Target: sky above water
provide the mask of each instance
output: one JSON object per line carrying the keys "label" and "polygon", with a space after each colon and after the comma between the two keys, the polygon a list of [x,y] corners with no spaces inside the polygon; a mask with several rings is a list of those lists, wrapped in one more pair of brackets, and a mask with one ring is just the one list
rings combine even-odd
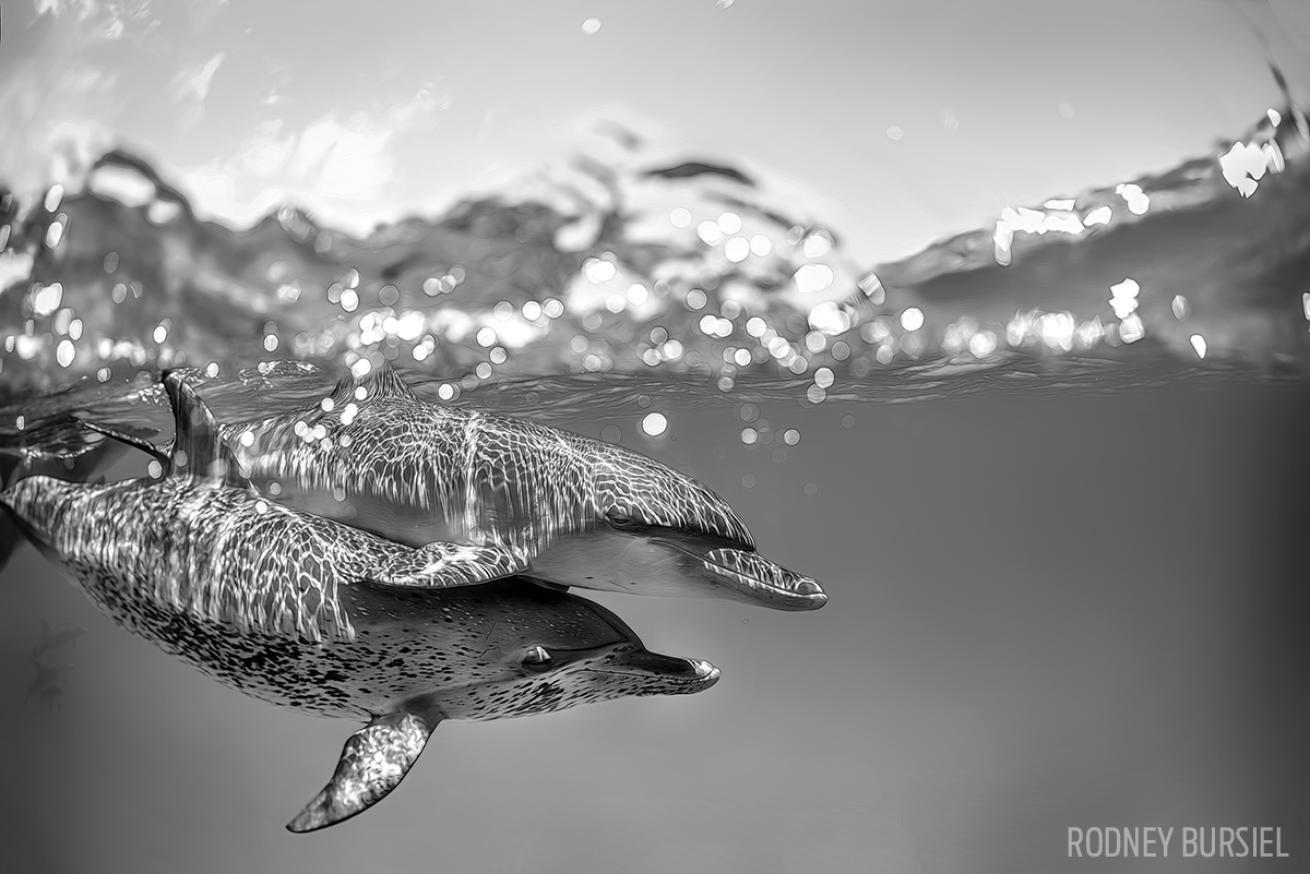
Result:
{"label": "sky above water", "polygon": [[1310,81],[1310,9],[1295,0],[1228,2],[1110,0],[1083,4],[1012,0],[996,3],[887,1],[796,3],[735,0],[657,3],[324,2],[312,4],[198,0],[166,4],[137,0],[23,0],[5,5],[0,43],[0,178],[24,192],[69,175],[106,145],[123,144],[151,159],[211,216],[245,224],[286,199],[339,226],[359,231],[412,212],[435,213],[463,193],[503,190],[526,173],[563,163],[601,119],[616,119],[649,138],[651,158],[699,155],[740,163],[789,193],[816,219],[841,229],[861,257],[879,261],[911,252],[932,239],[992,220],[1005,205],[1020,205],[1168,167],[1244,130],[1280,99],[1266,65],[1275,59],[1294,83]]}

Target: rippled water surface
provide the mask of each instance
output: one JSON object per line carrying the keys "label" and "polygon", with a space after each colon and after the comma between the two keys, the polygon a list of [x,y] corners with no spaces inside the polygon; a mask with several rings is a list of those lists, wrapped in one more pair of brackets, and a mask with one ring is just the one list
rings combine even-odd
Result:
{"label": "rippled water surface", "polygon": [[524,414],[554,408],[607,416],[670,391],[681,403],[792,396],[816,406],[830,397],[894,400],[959,394],[978,389],[1106,389],[1178,378],[1301,377],[1306,363],[1309,254],[1305,116],[1289,102],[1215,156],[1190,160],[1165,173],[1005,212],[991,228],[946,239],[903,261],[863,269],[841,247],[838,232],[780,212],[765,184],[730,166],[694,160],[666,166],[646,160],[636,139],[610,133],[625,148],[610,166],[579,158],[575,179],[462,202],[437,219],[408,219],[360,239],[322,227],[290,206],[240,233],[196,219],[188,201],[141,160],[117,151],[100,158],[79,193],[56,186],[24,213],[10,196],[3,261],[12,278],[2,302],[7,329],[0,367],[12,400],[1,427],[10,447],[49,445],[31,435],[69,413],[133,404],[158,368],[190,367],[213,382],[214,402],[255,418],[270,400],[312,403],[343,366],[360,375],[387,362],[412,372],[435,399],[454,400],[476,394],[477,402]]}

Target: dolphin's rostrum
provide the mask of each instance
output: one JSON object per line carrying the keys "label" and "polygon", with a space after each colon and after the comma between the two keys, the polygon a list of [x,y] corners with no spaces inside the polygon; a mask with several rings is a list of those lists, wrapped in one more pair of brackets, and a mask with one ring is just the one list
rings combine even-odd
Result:
{"label": "dolphin's rostrum", "polygon": [[333,778],[287,828],[305,832],[341,821],[369,807],[393,789],[418,757],[433,729],[445,719],[487,720],[558,710],[579,704],[636,695],[692,693],[715,683],[719,672],[706,662],[651,654],[618,616],[584,599],[512,578],[475,586],[444,587],[452,561],[462,574],[504,577],[503,552],[470,545],[432,544],[415,549],[349,526],[281,506],[253,491],[223,443],[208,409],[176,373],[164,382],[175,414],[176,440],[164,476],[105,485],[78,484],[44,476],[27,477],[0,493],[0,499],[43,552],[66,565],[93,601],[118,622],[218,679],[259,698],[319,714],[363,718],[369,723],[347,741]]}

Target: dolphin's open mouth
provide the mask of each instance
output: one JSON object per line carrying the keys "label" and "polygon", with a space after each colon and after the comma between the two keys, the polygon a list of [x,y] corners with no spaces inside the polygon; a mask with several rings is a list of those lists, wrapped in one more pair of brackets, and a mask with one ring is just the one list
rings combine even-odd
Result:
{"label": "dolphin's open mouth", "polygon": [[732,548],[719,548],[708,551],[702,559],[705,568],[726,584],[741,591],[753,600],[768,602],[769,606],[786,610],[809,610],[821,608],[828,600],[818,583],[811,578],[786,569],[753,552]]}

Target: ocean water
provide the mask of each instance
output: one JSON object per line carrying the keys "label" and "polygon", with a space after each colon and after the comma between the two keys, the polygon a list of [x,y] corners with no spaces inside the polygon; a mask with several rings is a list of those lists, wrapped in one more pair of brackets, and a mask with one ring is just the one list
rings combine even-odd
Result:
{"label": "ocean water", "polygon": [[[595,595],[661,653],[710,659],[724,676],[702,695],[625,700],[499,723],[443,723],[405,783],[369,813],[311,837],[281,828],[329,775],[352,724],[276,708],[219,685],[112,624],[11,528],[0,531],[0,710],[7,790],[0,799],[0,853],[20,872],[434,871],[832,872],[1295,871],[1310,852],[1310,680],[1304,634],[1310,431],[1310,166],[1306,117],[1275,66],[1282,102],[1252,109],[1248,126],[1161,169],[1016,206],[978,230],[946,237],[905,258],[870,264],[842,233],[795,205],[778,179],[713,155],[655,153],[632,129],[609,123],[556,168],[360,234],[285,203],[251,225],[213,223],[168,172],[126,146],[97,153],[57,186],[0,195],[0,459],[7,480],[35,471],[76,478],[142,476],[147,458],[111,447],[81,426],[88,419],[165,443],[171,434],[158,372],[184,367],[224,422],[316,406],[340,374],[393,366],[425,397],[537,420],[639,450],[703,481],[737,507],[767,556],[820,580],[831,600],[817,613],[781,613],[730,602]],[[1290,860],[1130,860],[1100,864],[1066,857],[1067,828],[1094,825],[1276,825]],[[57,699],[28,697],[42,625],[72,638],[42,663],[55,668]]]}
{"label": "ocean water", "polygon": [[[452,870],[1075,871],[1087,863],[1065,860],[1065,827],[1079,823],[1281,824],[1288,852],[1306,852],[1304,569],[1307,387],[1255,381],[1217,386],[1178,384],[1103,395],[1055,392],[902,404],[763,402],[759,416],[802,431],[797,445],[743,447],[733,404],[668,404],[674,427],[664,441],[625,441],[709,482],[740,510],[768,555],[821,579],[832,601],[814,614],[779,613],[734,603],[597,595],[660,652],[711,659],[724,677],[702,695],[621,701],[499,723],[443,725],[406,781],[372,812],[320,834],[294,837],[280,828],[328,774],[351,724],[278,709],[221,686],[112,625],[32,549],[19,550],[5,571],[6,731],[13,791],[6,794],[6,843],[32,871],[259,870],[429,870],[435,860]],[[38,620],[86,629],[62,657],[62,707],[47,711],[22,700]],[[1161,871],[1285,869],[1272,861],[1205,865],[1181,860],[1150,863]],[[594,435],[603,426],[591,416],[550,415],[548,421]],[[142,465],[125,458],[110,475]]]}

